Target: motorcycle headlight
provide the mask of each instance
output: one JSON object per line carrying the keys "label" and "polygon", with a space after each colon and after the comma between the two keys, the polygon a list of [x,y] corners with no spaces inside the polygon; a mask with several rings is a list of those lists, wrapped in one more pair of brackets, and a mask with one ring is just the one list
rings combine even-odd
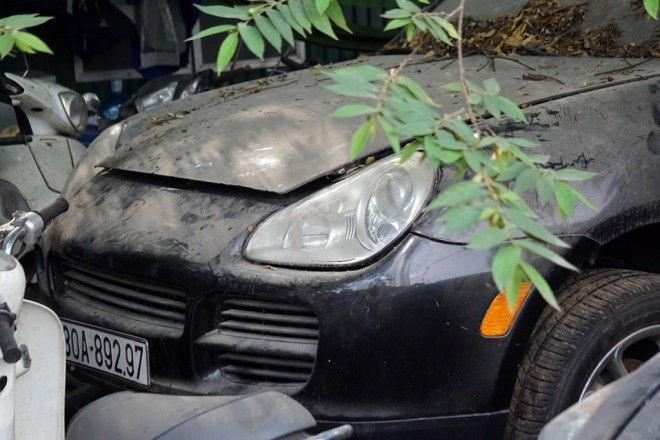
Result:
{"label": "motorcycle headlight", "polygon": [[99,134],[87,149],[73,171],[69,176],[63,188],[61,195],[65,198],[69,199],[82,185],[101,170],[97,165],[116,151],[118,141],[123,129],[124,122],[120,122],[109,127]]}
{"label": "motorcycle headlight", "polygon": [[136,99],[135,105],[139,113],[152,107],[158,106],[162,104],[171,102],[174,98],[174,95],[179,81],[173,81],[164,87],[149,94]]}
{"label": "motorcycle headlight", "polygon": [[194,95],[197,89],[200,79],[199,77],[196,77],[183,88],[180,93],[180,98],[185,98],[189,96]]}
{"label": "motorcycle headlight", "polygon": [[82,96],[77,93],[71,91],[59,93],[59,97],[64,109],[71,124],[78,133],[84,133],[87,123],[87,108],[86,103]]}
{"label": "motorcycle headlight", "polygon": [[379,161],[348,177],[288,207],[266,219],[254,232],[247,243],[244,251],[246,258],[257,262],[278,265],[305,267],[345,267],[365,262],[402,235],[409,227],[426,205],[434,187],[436,171],[428,161],[422,161],[422,153],[417,153],[402,165],[397,155]]}

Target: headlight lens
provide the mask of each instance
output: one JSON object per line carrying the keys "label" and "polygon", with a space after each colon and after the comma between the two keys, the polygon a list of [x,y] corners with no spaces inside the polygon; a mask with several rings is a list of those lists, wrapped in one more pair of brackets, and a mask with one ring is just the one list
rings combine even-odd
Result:
{"label": "headlight lens", "polygon": [[101,170],[101,168],[96,168],[97,165],[109,156],[116,150],[118,141],[123,129],[124,122],[120,122],[109,127],[99,134],[99,135],[90,145],[85,152],[66,182],[62,191],[62,196],[67,199],[77,191],[84,183]]}
{"label": "headlight lens", "polygon": [[173,81],[166,86],[156,91],[135,100],[135,105],[139,113],[147,109],[158,106],[162,104],[172,102],[177,87],[178,81]]}
{"label": "headlight lens", "polygon": [[185,98],[187,97],[195,94],[197,87],[200,81],[200,77],[196,77],[196,78],[185,86],[181,92],[180,97],[181,98]]}
{"label": "headlight lens", "polygon": [[59,93],[59,97],[70,122],[76,131],[82,134],[85,131],[87,122],[87,108],[86,103],[82,96],[77,93],[71,91]]}
{"label": "headlight lens", "polygon": [[344,267],[361,263],[373,256],[404,233],[426,204],[434,187],[436,172],[428,161],[422,161],[422,153],[417,153],[403,165],[397,156],[389,157],[369,166],[363,170],[288,207],[265,220],[251,236],[245,248],[245,256],[249,259],[266,264],[312,267]]}

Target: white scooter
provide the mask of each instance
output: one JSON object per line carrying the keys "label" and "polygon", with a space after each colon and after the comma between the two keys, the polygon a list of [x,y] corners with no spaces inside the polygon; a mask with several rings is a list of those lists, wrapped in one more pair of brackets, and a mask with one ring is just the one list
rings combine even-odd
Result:
{"label": "white scooter", "polygon": [[87,103],[81,95],[69,89],[51,82],[25,78],[8,73],[0,74],[0,214],[7,222],[15,211],[27,211],[41,209],[58,196],[73,168],[86,150],[83,144],[74,138],[84,134],[87,123]]}
{"label": "white scooter", "polygon": [[24,299],[26,280],[22,265],[11,255],[19,253],[22,245],[32,246],[36,244],[48,222],[68,209],[68,203],[60,197],[57,201],[39,212],[16,212],[10,222],[0,226],[0,239],[2,244],[0,254],[0,440],[17,440],[64,439],[65,347],[61,323],[53,311],[39,304]]}

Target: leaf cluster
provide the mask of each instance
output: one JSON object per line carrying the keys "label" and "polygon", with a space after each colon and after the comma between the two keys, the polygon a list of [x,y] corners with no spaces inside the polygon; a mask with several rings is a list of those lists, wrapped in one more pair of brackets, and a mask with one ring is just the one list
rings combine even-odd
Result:
{"label": "leaf cluster", "polygon": [[38,52],[53,54],[52,50],[48,46],[42,39],[31,33],[24,31],[23,29],[40,25],[53,18],[51,17],[45,17],[34,14],[21,14],[7,17],[0,19],[0,60],[9,55],[16,46],[19,50],[29,54],[34,54]]}
{"label": "leaf cluster", "polygon": [[316,30],[336,40],[333,25],[350,33],[338,0],[253,0],[249,5],[228,7],[220,5],[210,6],[195,5],[200,11],[213,16],[238,21],[233,24],[223,24],[206,29],[190,38],[192,40],[218,34],[227,34],[219,48],[216,63],[218,74],[226,67],[237,52],[240,39],[258,59],[263,59],[266,41],[279,52],[281,53],[283,41],[291,45],[295,45],[295,33],[302,38]]}

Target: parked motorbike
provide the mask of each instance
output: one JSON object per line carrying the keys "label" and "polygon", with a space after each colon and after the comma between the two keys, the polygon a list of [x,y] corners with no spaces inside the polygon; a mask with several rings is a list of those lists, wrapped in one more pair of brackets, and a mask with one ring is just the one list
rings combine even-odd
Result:
{"label": "parked motorbike", "polygon": [[71,171],[86,150],[83,144],[74,139],[85,132],[87,121],[87,102],[78,93],[57,84],[41,80],[25,78],[8,73],[0,74],[0,213],[5,221],[11,219],[13,212],[44,208],[49,202],[59,195]]}
{"label": "parked motorbike", "polygon": [[0,226],[0,287],[0,360],[0,438],[7,440],[32,440],[49,439],[58,440],[64,438],[65,349],[61,323],[53,311],[42,305],[24,299],[26,279],[22,266],[15,257],[23,246],[32,246],[37,242],[49,221],[68,209],[68,203],[62,198],[38,212],[15,212],[10,222]]}
{"label": "parked motorbike", "polygon": [[214,70],[206,69],[193,74],[169,75],[151,80],[138,89],[136,93],[120,107],[120,119],[125,119],[138,113],[176,100],[223,86],[234,79],[246,74],[251,71],[250,66],[244,66],[228,72],[224,72],[216,77]]}

